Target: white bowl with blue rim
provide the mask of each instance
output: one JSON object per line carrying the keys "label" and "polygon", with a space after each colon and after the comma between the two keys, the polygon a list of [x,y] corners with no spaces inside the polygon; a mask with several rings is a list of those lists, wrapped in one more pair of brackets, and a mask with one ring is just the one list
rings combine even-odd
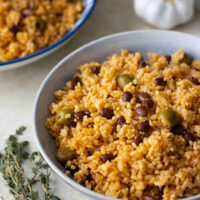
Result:
{"label": "white bowl with blue rim", "polygon": [[[115,34],[97,40],[83,46],[70,54],[57,64],[46,77],[39,90],[35,101],[33,121],[34,135],[36,143],[40,151],[44,158],[57,175],[61,177],[65,182],[77,191],[78,191],[90,198],[94,200],[117,200],[117,199],[100,194],[88,189],[76,182],[64,173],[64,168],[56,159],[56,152],[55,141],[50,135],[45,125],[46,120],[50,115],[48,107],[52,102],[55,102],[54,92],[64,87],[66,82],[72,79],[76,71],[76,67],[88,62],[93,61],[101,62],[106,60],[107,58],[115,53],[120,53],[120,49],[127,49],[133,52],[138,51],[146,58],[148,52],[158,52],[165,55],[170,55],[181,48],[193,58],[200,59],[200,38],[192,35],[179,32],[171,31],[146,30],[144,31],[133,31]],[[192,197],[185,198],[184,200],[196,200],[200,199],[200,194]]]}
{"label": "white bowl with blue rim", "polygon": [[4,62],[0,62],[0,71],[2,70],[6,70],[19,67],[24,66],[31,63],[35,62],[53,52],[65,44],[80,28],[87,20],[94,8],[96,4],[97,0],[84,0],[84,9],[81,15],[81,16],[76,22],[73,28],[64,35],[61,39],[47,47],[36,52],[21,58],[19,58]]}

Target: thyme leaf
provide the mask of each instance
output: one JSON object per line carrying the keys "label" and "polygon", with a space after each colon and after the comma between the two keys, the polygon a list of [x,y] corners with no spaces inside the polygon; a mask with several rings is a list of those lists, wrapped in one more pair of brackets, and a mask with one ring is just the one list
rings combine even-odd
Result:
{"label": "thyme leaf", "polygon": [[[19,142],[18,137],[23,134],[26,129],[27,128],[23,126],[17,129],[15,134],[9,136],[6,142],[6,146],[3,153],[0,153],[0,172],[2,173],[3,177],[7,184],[11,193],[16,200],[42,200],[42,196],[44,200],[62,200],[53,194],[50,185],[50,179],[49,166],[44,160],[42,156],[39,152],[35,152],[31,153],[27,150],[29,143],[28,141]],[[27,177],[26,170],[24,163],[26,161],[32,164],[32,173],[31,177]],[[40,196],[37,187],[42,187],[44,194]],[[2,200],[5,198],[1,197]]]}

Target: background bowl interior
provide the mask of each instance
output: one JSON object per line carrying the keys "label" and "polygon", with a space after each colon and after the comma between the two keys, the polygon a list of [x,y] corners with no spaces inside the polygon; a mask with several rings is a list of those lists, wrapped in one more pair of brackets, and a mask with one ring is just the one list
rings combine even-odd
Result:
{"label": "background bowl interior", "polygon": [[[49,114],[48,107],[55,99],[53,94],[57,90],[63,88],[66,82],[67,81],[72,79],[73,75],[76,71],[76,67],[84,63],[95,61],[101,62],[106,60],[108,56],[110,56],[115,53],[120,53],[120,49],[127,49],[133,52],[138,51],[142,53],[147,58],[147,52],[159,52],[165,55],[169,55],[181,48],[191,56],[191,57],[200,59],[200,39],[194,36],[177,32],[167,31],[153,31],[135,31],[122,33],[109,36],[90,43],[77,50],[62,60],[49,74],[43,83],[39,91],[36,99],[34,121],[36,141],[41,152],[54,171],[58,174],[67,182],[71,185],[88,194],[90,192],[78,184],[71,181],[68,177],[63,174],[63,168],[57,161],[55,157],[56,150],[53,139],[49,134],[45,126],[45,122]],[[101,195],[96,195],[96,199],[112,199],[107,197],[105,198]]]}

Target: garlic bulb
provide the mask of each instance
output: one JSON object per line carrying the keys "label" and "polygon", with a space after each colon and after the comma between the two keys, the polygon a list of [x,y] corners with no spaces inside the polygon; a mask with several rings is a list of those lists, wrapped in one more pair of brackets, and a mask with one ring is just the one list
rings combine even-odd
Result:
{"label": "garlic bulb", "polygon": [[134,7],[136,14],[150,24],[163,29],[170,29],[180,24],[186,23],[188,21],[193,17],[194,11],[194,0],[134,0]]}

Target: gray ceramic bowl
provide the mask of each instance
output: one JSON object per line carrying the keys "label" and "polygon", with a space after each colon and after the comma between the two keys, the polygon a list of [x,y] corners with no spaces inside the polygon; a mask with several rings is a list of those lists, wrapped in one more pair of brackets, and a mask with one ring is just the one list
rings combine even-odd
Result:
{"label": "gray ceramic bowl", "polygon": [[[49,165],[62,179],[76,190],[95,200],[113,200],[115,199],[97,193],[86,188],[77,183],[63,173],[63,168],[57,161],[55,157],[56,149],[52,138],[45,127],[45,121],[49,115],[48,106],[55,100],[53,95],[55,91],[64,87],[66,81],[71,80],[76,70],[76,67],[84,63],[92,61],[96,61],[100,62],[105,60],[109,56],[117,52],[119,53],[122,48],[134,51],[140,51],[145,57],[148,52],[159,52],[166,55],[170,54],[181,48],[190,55],[195,58],[200,59],[200,38],[187,34],[170,31],[157,31],[149,30],[147,31],[139,31],[125,32],[105,37],[90,43],[73,52],[56,65],[46,78],[42,84],[37,95],[34,108],[34,132],[37,145],[40,151]],[[200,195],[188,198],[186,199],[189,200],[200,199]]]}

